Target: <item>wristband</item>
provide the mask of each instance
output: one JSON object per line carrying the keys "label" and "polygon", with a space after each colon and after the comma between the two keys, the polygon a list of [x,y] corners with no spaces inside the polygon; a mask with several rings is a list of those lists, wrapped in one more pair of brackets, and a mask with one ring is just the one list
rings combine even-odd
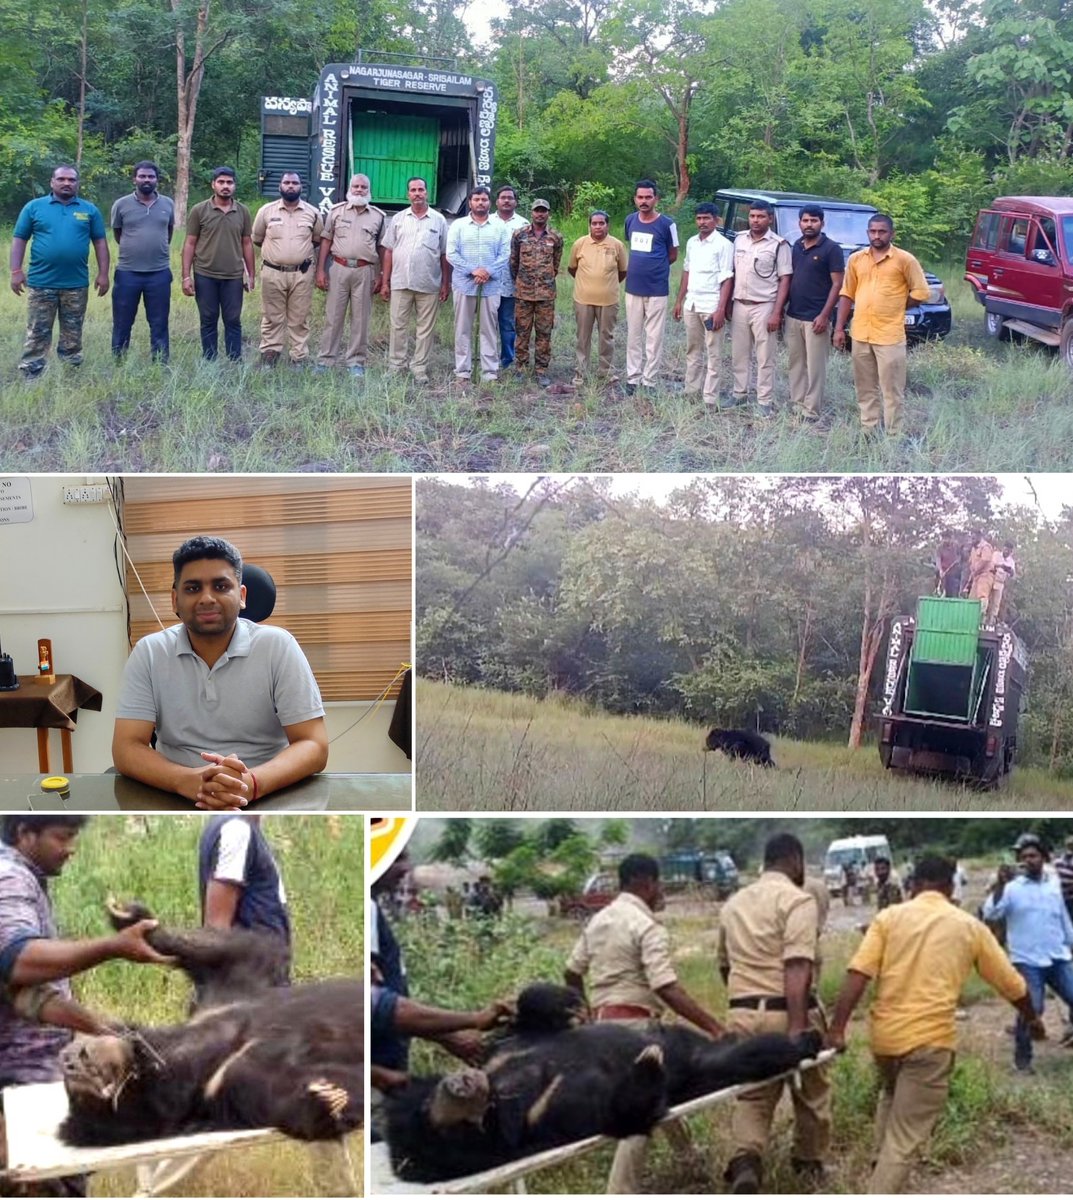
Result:
{"label": "wristband", "polygon": [[256,777],[254,773],[251,771],[249,772],[252,782],[253,780],[253,793],[250,799],[250,803],[256,802],[258,795],[258,785]]}

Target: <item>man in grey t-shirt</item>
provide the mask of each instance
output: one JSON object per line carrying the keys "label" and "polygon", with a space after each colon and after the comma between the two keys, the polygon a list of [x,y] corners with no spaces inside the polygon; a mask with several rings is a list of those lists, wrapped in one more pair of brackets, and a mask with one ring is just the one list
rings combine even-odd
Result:
{"label": "man in grey t-shirt", "polygon": [[172,275],[170,268],[170,244],[174,229],[174,206],[172,200],[157,193],[158,168],[152,161],[141,161],[134,167],[134,191],[118,199],[111,208],[110,223],[119,251],[112,292],[113,323],[112,352],[118,359],[127,352],[140,301],[144,303],[146,319],[149,326],[151,355],[167,363],[169,356],[169,324]]}
{"label": "man in grey t-shirt", "polygon": [[112,745],[114,765],[123,774],[194,801],[197,808],[240,808],[323,769],[327,762],[327,737],[319,689],[300,647],[288,632],[239,618],[246,599],[240,552],[221,537],[198,536],[185,541],[173,555],[174,577],[172,603],[181,624],[145,637],[135,646],[124,668]]}

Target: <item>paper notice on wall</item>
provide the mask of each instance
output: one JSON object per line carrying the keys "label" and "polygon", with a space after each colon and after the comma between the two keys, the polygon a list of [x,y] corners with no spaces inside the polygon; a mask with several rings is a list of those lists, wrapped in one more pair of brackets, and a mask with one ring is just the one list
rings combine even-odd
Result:
{"label": "paper notice on wall", "polygon": [[0,526],[18,523],[30,523],[34,518],[31,489],[30,477],[20,477],[0,476]]}

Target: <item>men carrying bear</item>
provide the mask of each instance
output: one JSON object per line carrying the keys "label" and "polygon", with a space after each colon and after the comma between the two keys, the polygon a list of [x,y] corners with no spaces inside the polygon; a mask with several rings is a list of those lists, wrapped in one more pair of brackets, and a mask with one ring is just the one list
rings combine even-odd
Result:
{"label": "men carrying bear", "polygon": [[[592,1014],[597,1021],[620,1021],[643,1030],[660,1017],[665,1005],[715,1039],[723,1035],[723,1028],[715,1017],[697,1003],[680,983],[671,959],[669,933],[654,915],[664,904],[658,861],[646,854],[630,854],[619,864],[619,897],[589,921],[570,954],[564,974],[566,984],[584,994],[584,976],[590,975]],[[649,1138],[641,1136],[622,1139],[617,1148],[607,1186],[608,1194],[634,1194],[640,1192]],[[674,1125],[667,1132],[682,1144],[678,1150],[688,1149],[687,1135]]]}
{"label": "men carrying bear", "polygon": [[[818,913],[815,898],[804,890],[805,874],[803,844],[789,833],[771,837],[764,850],[764,869],[757,881],[731,896],[721,912],[718,951],[720,969],[727,986],[729,1014],[728,1029],[736,1034],[785,1033],[792,1038],[812,1027],[823,1032],[823,1016],[813,990],[818,941]],[[774,1113],[785,1086],[790,1088],[795,1120],[792,1164],[802,1181],[821,1184],[830,1137],[832,1097],[825,1067],[804,1072],[798,1081],[778,1080],[744,1091],[736,1101],[732,1119],[732,1157],[725,1174],[733,1193],[754,1193],[762,1190],[763,1157]]]}

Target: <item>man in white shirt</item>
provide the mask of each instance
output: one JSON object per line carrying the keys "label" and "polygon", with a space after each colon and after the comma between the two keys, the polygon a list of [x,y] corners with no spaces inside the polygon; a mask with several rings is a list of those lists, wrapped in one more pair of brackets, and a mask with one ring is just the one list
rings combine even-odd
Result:
{"label": "man in white shirt", "polygon": [[1003,594],[1006,583],[1016,578],[1016,564],[1013,556],[1014,546],[1013,542],[1005,542],[1001,550],[995,550],[993,557],[994,577],[985,624],[990,625],[996,624],[1002,615]]}
{"label": "man in white shirt", "polygon": [[722,345],[734,273],[734,254],[732,245],[717,230],[715,204],[703,202],[696,207],[696,222],[699,232],[688,240],[682,276],[673,314],[675,321],[685,321],[686,341],[686,370],[684,390],[687,395],[702,393],[705,406],[717,407]]}

